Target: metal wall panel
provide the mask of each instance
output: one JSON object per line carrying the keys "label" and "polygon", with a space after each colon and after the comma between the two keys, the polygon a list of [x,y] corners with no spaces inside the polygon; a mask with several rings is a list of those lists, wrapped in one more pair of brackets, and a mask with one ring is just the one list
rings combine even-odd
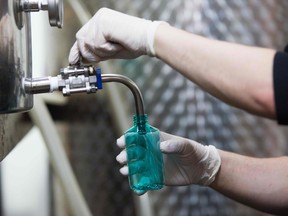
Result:
{"label": "metal wall panel", "polygon": [[[156,59],[142,57],[135,60],[125,60],[115,62],[120,69],[119,73],[126,75],[137,83],[142,92],[145,103],[145,107],[151,124],[166,132],[194,139],[201,143],[214,145],[219,148],[247,155],[264,157],[288,154],[286,129],[281,128],[274,122],[253,116],[240,110],[231,107],[219,101],[199,88],[169,67]],[[287,42],[288,34],[287,14],[288,2],[284,0],[273,1],[269,0],[233,0],[229,1],[219,0],[154,0],[138,1],[124,0],[120,1],[110,0],[88,0],[83,2],[93,15],[101,7],[107,7],[144,18],[167,21],[172,25],[207,37],[252,45],[282,49]],[[172,187],[156,192],[150,193],[154,211],[156,216],[219,215],[265,215],[261,213],[239,204],[207,188],[195,186]],[[94,148],[90,150],[95,152],[94,163],[97,168],[98,161],[104,153]],[[127,96],[131,104],[131,116],[134,111],[133,99],[129,92]],[[117,191],[113,191],[113,196],[118,196]],[[101,137],[104,143],[107,137]],[[119,198],[119,205],[122,205]]]}

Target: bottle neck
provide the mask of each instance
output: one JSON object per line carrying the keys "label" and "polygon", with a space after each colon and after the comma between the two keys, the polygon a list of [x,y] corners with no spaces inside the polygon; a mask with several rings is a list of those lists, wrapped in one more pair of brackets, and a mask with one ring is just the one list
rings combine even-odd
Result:
{"label": "bottle neck", "polygon": [[144,132],[146,131],[145,127],[147,122],[148,122],[148,118],[146,114],[142,115],[135,115],[133,116],[134,126],[136,126],[138,128],[139,132]]}

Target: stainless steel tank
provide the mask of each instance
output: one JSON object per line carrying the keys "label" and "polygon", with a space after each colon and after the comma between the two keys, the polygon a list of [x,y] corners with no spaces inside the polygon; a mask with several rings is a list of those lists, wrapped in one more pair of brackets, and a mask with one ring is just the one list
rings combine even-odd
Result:
{"label": "stainless steel tank", "polygon": [[0,0],[0,161],[8,154],[27,132],[32,125],[27,123],[21,114],[10,114],[13,113],[23,112],[32,108],[33,104],[33,95],[25,93],[23,86],[23,82],[24,78],[32,78],[32,62],[31,39],[31,33],[30,12],[42,10],[48,10],[50,26],[62,27],[63,21],[63,0]]}
{"label": "stainless steel tank", "polygon": [[[287,154],[287,129],[278,127],[274,122],[255,117],[226,105],[207,94],[171,68],[155,59],[142,57],[135,60],[127,61],[109,61],[118,72],[134,80],[141,90],[145,103],[145,110],[149,117],[150,123],[161,130],[177,135],[193,139],[204,144],[212,144],[221,149],[240,153],[252,156],[267,157]],[[288,0],[275,1],[267,0],[157,0],[135,1],[127,0],[118,1],[110,0],[70,0],[69,2],[78,4],[75,10],[79,14],[79,5],[83,5],[83,11],[89,11],[92,17],[100,7],[106,7],[148,19],[167,21],[173,26],[208,37],[228,41],[278,49],[283,49],[287,41],[288,35],[287,14]],[[77,168],[76,173],[83,184],[86,197],[93,197],[88,201],[94,214],[99,215],[107,215],[123,211],[123,215],[135,216],[129,201],[130,196],[125,196],[124,186],[120,187],[120,182],[117,178],[118,166],[113,164],[115,157],[111,154],[111,150],[103,149],[102,145],[95,145],[96,141],[109,144],[113,142],[112,135],[107,135],[108,127],[110,132],[114,119],[111,124],[107,115],[108,110],[104,101],[91,108],[91,101],[83,102],[78,108],[79,101],[75,100],[75,110],[81,110],[91,122],[83,122],[84,116],[72,121],[69,144],[72,148],[71,160]],[[240,216],[245,215],[262,216],[267,215],[237,203],[205,187],[188,186],[186,187],[168,187],[160,191],[149,193],[149,201],[152,205],[153,215],[162,216],[184,216],[188,215],[199,216],[208,216],[227,215]],[[109,184],[112,178],[106,173],[101,176],[94,170],[112,170],[114,183]],[[121,92],[128,98],[133,102],[133,98],[125,92]],[[115,146],[115,156],[120,151]],[[85,17],[82,11],[79,18]],[[74,109],[70,116],[75,114]],[[113,201],[116,196],[120,198]],[[76,22],[72,20],[70,25]],[[81,124],[81,130],[77,125]],[[128,181],[124,177],[122,181]],[[106,203],[110,203],[108,209]],[[103,103],[104,108],[100,108]]]}
{"label": "stainless steel tank", "polygon": [[24,78],[32,78],[32,61],[31,38],[31,29],[30,12],[37,12],[41,10],[47,10],[49,15],[49,21],[51,26],[56,26],[61,28],[63,24],[63,0],[1,0],[0,3],[0,113],[10,113],[26,111],[33,107],[33,96],[24,92],[23,83]]}
{"label": "stainless steel tank", "polygon": [[[9,113],[25,111],[33,107],[33,96],[24,93],[22,86],[22,79],[25,77],[32,78],[32,69],[31,36],[30,13],[16,12],[15,7],[16,1],[6,0],[1,0],[0,3],[0,113]],[[18,27],[16,22],[16,21],[18,22]]]}

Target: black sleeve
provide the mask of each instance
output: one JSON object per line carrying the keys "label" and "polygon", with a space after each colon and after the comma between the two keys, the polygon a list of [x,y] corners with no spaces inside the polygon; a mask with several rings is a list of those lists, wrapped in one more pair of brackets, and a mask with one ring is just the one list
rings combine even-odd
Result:
{"label": "black sleeve", "polygon": [[274,93],[275,107],[277,120],[279,124],[284,125],[288,125],[288,54],[284,52],[277,52],[275,55],[274,59],[273,68],[273,81]]}

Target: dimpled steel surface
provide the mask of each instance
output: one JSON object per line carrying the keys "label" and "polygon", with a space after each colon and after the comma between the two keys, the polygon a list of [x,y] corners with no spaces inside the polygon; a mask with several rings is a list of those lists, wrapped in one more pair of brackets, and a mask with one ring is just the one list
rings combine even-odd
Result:
{"label": "dimpled steel surface", "polygon": [[[204,144],[212,144],[219,148],[247,155],[265,157],[287,154],[287,133],[286,129],[281,128],[274,122],[253,116],[223,103],[206,93],[169,67],[158,60],[146,57],[142,57],[135,60],[125,60],[116,62],[121,69],[120,73],[129,77],[136,82],[142,92],[145,104],[145,108],[151,124],[163,131],[194,139]],[[121,1],[105,0],[94,1],[90,0],[84,3],[93,15],[100,7],[107,7],[127,13],[149,19],[167,21],[172,25],[188,31],[212,38],[251,45],[281,49],[285,46],[288,36],[287,12],[288,2],[284,0],[273,1],[267,0],[244,0],[240,1],[234,0],[229,1],[219,0],[157,0],[135,1],[125,0]],[[154,212],[156,216],[219,215],[264,215],[264,214],[234,202],[207,188],[195,186],[171,187],[150,194]],[[133,99],[130,92],[126,92],[131,104],[131,117],[134,111]],[[95,184],[97,179],[92,179]]]}

